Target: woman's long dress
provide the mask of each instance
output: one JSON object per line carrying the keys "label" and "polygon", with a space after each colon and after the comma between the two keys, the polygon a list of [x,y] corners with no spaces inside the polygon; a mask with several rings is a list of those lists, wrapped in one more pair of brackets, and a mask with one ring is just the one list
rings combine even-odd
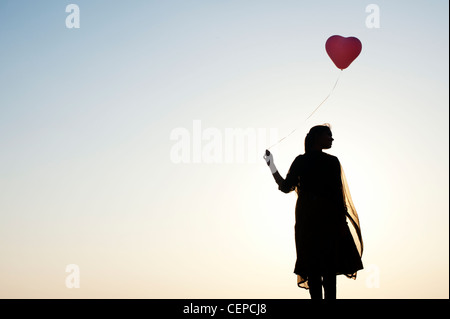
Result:
{"label": "woman's long dress", "polygon": [[361,258],[363,247],[358,217],[350,196],[345,178],[338,158],[320,151],[306,153],[296,158],[292,164],[284,182],[280,184],[279,189],[286,193],[296,189],[298,196],[296,211],[295,236],[297,259],[294,271],[297,276],[298,286],[308,289],[308,277],[314,274],[343,274],[350,278],[356,278],[356,271],[363,269]]}

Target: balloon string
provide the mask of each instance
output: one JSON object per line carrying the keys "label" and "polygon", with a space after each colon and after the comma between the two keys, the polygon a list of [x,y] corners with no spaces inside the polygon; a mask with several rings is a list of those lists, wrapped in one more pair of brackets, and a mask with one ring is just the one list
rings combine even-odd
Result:
{"label": "balloon string", "polygon": [[306,119],[305,121],[309,119],[321,106],[330,96],[336,87],[342,73],[342,69],[332,89],[326,97],[316,108]]}
{"label": "balloon string", "polygon": [[[325,98],[314,110],[305,120],[305,122],[318,110],[331,95],[335,89],[337,85],[339,80],[342,73],[342,68],[340,72],[334,85],[329,93]],[[267,148],[267,150],[268,150],[282,142],[285,139],[291,135],[301,127],[297,127],[287,135],[274,144]]]}

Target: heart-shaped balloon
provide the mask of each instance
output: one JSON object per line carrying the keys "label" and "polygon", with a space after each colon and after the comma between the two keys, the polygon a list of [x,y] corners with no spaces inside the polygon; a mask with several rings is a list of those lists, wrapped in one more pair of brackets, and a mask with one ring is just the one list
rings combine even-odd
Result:
{"label": "heart-shaped balloon", "polygon": [[342,70],[347,68],[359,55],[362,49],[362,45],[359,39],[355,37],[344,37],[337,35],[332,35],[326,42],[325,47],[328,54],[331,59],[338,68]]}

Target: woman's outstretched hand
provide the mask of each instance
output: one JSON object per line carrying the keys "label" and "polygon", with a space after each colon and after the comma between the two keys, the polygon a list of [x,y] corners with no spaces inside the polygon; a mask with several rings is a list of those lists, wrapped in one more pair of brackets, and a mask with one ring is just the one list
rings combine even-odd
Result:
{"label": "woman's outstretched hand", "polygon": [[273,157],[269,150],[266,150],[265,155],[263,157],[266,161],[267,165],[268,165],[272,173],[273,174],[277,172],[277,169],[274,164]]}

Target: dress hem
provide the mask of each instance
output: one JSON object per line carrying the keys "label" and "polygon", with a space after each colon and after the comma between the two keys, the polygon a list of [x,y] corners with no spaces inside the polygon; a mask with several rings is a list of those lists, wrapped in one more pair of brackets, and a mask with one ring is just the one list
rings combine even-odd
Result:
{"label": "dress hem", "polygon": [[[300,289],[301,288],[308,290],[309,289],[308,280],[307,276],[303,276],[296,273],[295,273],[297,276],[297,285]],[[337,271],[336,276],[341,275],[343,275],[350,279],[356,280],[357,276],[357,271],[361,270],[363,269],[358,269],[360,270],[356,270],[353,274],[343,273],[338,272]]]}

